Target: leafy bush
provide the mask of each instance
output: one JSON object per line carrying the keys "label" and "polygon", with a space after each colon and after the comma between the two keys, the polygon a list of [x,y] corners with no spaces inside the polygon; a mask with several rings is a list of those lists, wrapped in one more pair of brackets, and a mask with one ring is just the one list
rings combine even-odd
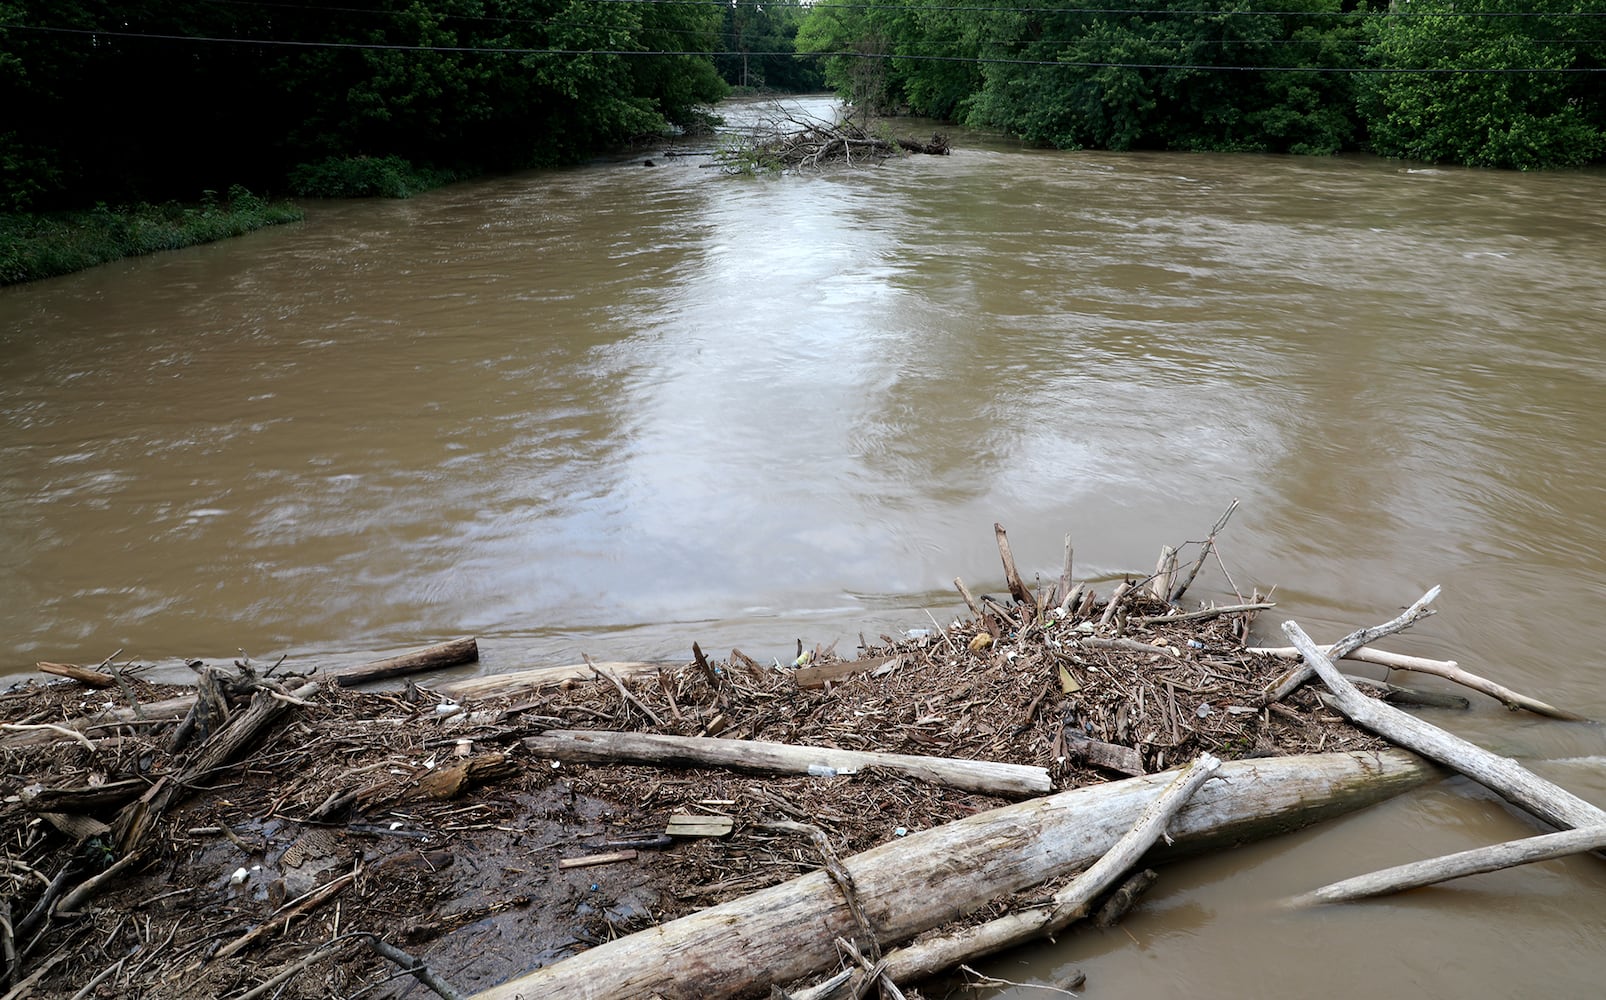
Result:
{"label": "leafy bush", "polygon": [[407,198],[418,192],[443,185],[457,178],[452,172],[421,168],[398,156],[329,157],[317,163],[302,163],[291,170],[288,178],[292,193],[302,197],[335,199],[376,197]]}
{"label": "leafy bush", "polygon": [[69,273],[121,258],[215,241],[272,225],[303,220],[304,212],[289,203],[270,204],[238,185],[229,190],[227,200],[220,203],[210,191],[200,205],[140,204],[114,209],[103,203],[88,211],[44,214],[0,213],[0,286]]}

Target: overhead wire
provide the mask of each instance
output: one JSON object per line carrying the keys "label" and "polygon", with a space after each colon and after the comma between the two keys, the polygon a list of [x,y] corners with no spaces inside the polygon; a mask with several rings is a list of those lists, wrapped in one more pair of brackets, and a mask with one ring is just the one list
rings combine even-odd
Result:
{"label": "overhead wire", "polygon": [[[1102,60],[1039,59],[1000,56],[844,51],[822,52],[714,50],[710,49],[664,49],[601,47],[577,48],[554,46],[539,47],[411,44],[407,43],[308,40],[196,35],[122,30],[0,23],[0,29],[106,38],[286,48],[490,55],[582,55],[692,57],[744,56],[751,57],[801,56],[805,57],[1026,66],[1232,72],[1256,72],[1340,74],[1506,75],[1511,74],[1567,75],[1605,73],[1606,67],[1418,67],[1243,65]],[[695,3],[703,0],[593,0],[600,3]]]}

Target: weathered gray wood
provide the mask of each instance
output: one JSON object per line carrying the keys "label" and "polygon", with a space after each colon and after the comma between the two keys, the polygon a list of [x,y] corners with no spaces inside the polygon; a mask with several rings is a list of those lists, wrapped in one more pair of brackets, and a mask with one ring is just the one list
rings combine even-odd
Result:
{"label": "weathered gray wood", "polygon": [[1292,901],[1294,905],[1347,901],[1390,894],[1468,876],[1579,853],[1606,849],[1606,825],[1558,832],[1464,851],[1436,858],[1406,864],[1329,884]]}
{"label": "weathered gray wood", "polygon": [[[884,945],[900,942],[979,908],[990,900],[1079,870],[1106,852],[1172,779],[1174,772],[1085,787],[992,810],[898,839],[844,860],[869,920]],[[765,995],[770,987],[836,968],[835,936],[854,937],[859,931],[839,888],[827,873],[820,871],[608,943],[477,994],[478,1000],[511,1000],[515,997],[645,997],[657,993],[667,1000],[710,1000]],[[1430,779],[1436,771],[1414,756],[1396,752],[1255,759],[1224,764],[1219,780],[1202,787],[1168,827],[1179,849],[1205,849],[1266,836],[1366,806]]]}
{"label": "weathered gray wood", "polygon": [[[535,668],[503,674],[468,678],[429,686],[431,691],[458,700],[472,700],[527,693],[553,687],[568,681],[593,682],[599,679],[591,664],[582,663],[549,667]],[[593,665],[621,679],[663,669],[674,669],[682,664],[658,661],[598,661]]]}
{"label": "weathered gray wood", "polygon": [[[1488,679],[1460,668],[1456,661],[1431,659],[1361,647],[1345,654],[1345,658],[1374,663],[1392,668],[1428,674],[1444,678],[1493,698],[1512,709],[1523,709],[1540,715],[1565,721],[1591,721],[1585,717],[1515,691]],[[1295,647],[1273,647],[1269,648],[1250,648],[1245,652],[1266,654],[1283,658],[1296,658],[1300,655]]]}
{"label": "weathered gray wood", "polygon": [[1047,794],[1053,788],[1048,772],[1042,767],[973,760],[846,750],[755,741],[592,730],[554,730],[524,739],[525,746],[537,755],[569,762],[627,762],[676,767],[720,767],[766,774],[826,774],[858,771],[868,767],[882,767],[948,787],[1013,798]]}
{"label": "weathered gray wood", "polygon": [[1401,710],[1365,696],[1347,681],[1326,655],[1295,621],[1284,622],[1284,631],[1332,694],[1332,702],[1338,710],[1358,725],[1468,776],[1556,827],[1571,828],[1606,825],[1606,812],[1538,775],[1510,759],[1491,752]]}
{"label": "weathered gray wood", "polygon": [[929,977],[965,962],[1059,932],[1087,915],[1094,900],[1132,869],[1165,832],[1168,824],[1202,785],[1219,771],[1222,762],[1206,753],[1181,772],[1147,807],[1132,827],[1101,858],[1043,905],[1020,910],[960,932],[926,940],[884,955],[888,973],[896,981],[907,982]]}
{"label": "weathered gray wood", "polygon": [[[1356,630],[1328,647],[1326,655],[1335,659],[1343,658],[1358,649],[1388,635],[1402,631],[1421,619],[1435,613],[1428,607],[1440,592],[1440,587],[1434,586],[1399,616],[1381,625]],[[1317,673],[1308,659],[1285,673],[1263,692],[1261,704],[1270,704],[1282,700]]]}

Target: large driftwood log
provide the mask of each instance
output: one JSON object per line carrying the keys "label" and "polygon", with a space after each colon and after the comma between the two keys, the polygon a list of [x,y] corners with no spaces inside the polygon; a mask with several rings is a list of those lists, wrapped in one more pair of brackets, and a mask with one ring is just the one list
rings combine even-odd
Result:
{"label": "large driftwood log", "polygon": [[1516,763],[1391,706],[1365,696],[1347,681],[1326,655],[1295,621],[1285,622],[1282,628],[1329,690],[1336,708],[1358,725],[1462,773],[1557,827],[1570,828],[1606,825],[1606,812]]}
{"label": "large driftwood log", "polygon": [[1390,894],[1468,876],[1574,854],[1606,849],[1606,825],[1563,831],[1464,851],[1432,859],[1410,863],[1329,884],[1292,901],[1294,905],[1339,902]]}
{"label": "large driftwood log", "polygon": [[921,941],[885,955],[886,973],[896,981],[907,982],[929,977],[969,961],[1060,932],[1088,914],[1095,900],[1134,866],[1165,833],[1168,824],[1202,785],[1219,771],[1222,762],[1206,753],[1179,774],[1148,806],[1133,826],[1102,857],[1044,905],[1028,908],[954,934]]}
{"label": "large driftwood log", "polygon": [[339,686],[348,687],[373,681],[477,662],[479,653],[475,637],[460,637],[413,651],[347,668],[327,671]]}
{"label": "large driftwood log", "polygon": [[631,732],[554,730],[524,739],[525,746],[537,755],[569,762],[637,763],[676,767],[719,767],[766,774],[845,774],[869,767],[882,767],[947,787],[1011,798],[1045,795],[1053,788],[1046,768],[976,760],[846,750],[755,741],[636,733]]}
{"label": "large driftwood log", "polygon": [[[1081,869],[1107,851],[1176,775],[1168,773],[1085,787],[985,812],[885,844],[844,860],[865,913],[882,944],[900,942],[973,911],[990,900]],[[826,872],[815,873],[608,943],[476,995],[479,1000],[511,1000],[515,997],[644,997],[657,993],[667,1000],[715,1000],[766,994],[770,987],[829,970],[838,962],[832,939],[860,933],[840,889]],[[1429,780],[1436,771],[1410,754],[1387,752],[1375,754],[1336,754],[1239,761],[1222,766],[1220,780],[1202,787],[1168,829],[1181,848],[1201,849],[1255,839],[1359,808]]]}

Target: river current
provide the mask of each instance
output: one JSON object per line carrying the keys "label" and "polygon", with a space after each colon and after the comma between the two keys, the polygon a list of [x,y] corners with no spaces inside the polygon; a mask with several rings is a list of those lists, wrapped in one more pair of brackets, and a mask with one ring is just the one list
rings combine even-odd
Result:
{"label": "river current", "polygon": [[[696,156],[621,158],[457,185],[400,202],[309,203],[307,222],[0,291],[0,673],[24,673],[37,660],[251,656],[350,659],[465,633],[481,636],[486,671],[596,658],[682,658],[691,645],[789,659],[792,648],[918,628],[956,612],[955,575],[981,590],[1002,586],[991,525],[1002,521],[1026,572],[1057,576],[1063,536],[1073,534],[1077,576],[1102,586],[1152,567],[1160,546],[1199,538],[1234,497],[1242,501],[1196,599],[1275,589],[1278,618],[1295,617],[1319,639],[1391,617],[1435,583],[1441,612],[1392,647],[1443,658],[1594,718],[1605,718],[1606,578],[1606,174],[1446,170],[1376,159],[1040,151],[985,134],[954,132],[954,154],[792,177],[726,177]],[[1606,975],[1606,871],[1597,858],[1552,862],[1374,903],[1291,914],[1275,901],[1328,880],[1530,832],[1491,798],[1454,781],[1301,834],[1173,867],[1122,930],[1084,933],[993,963],[993,974],[1022,981],[1081,966],[1093,994],[1153,997],[1596,996]],[[1606,805],[1606,737],[1599,728],[1520,717],[1486,701],[1440,722]]]}

